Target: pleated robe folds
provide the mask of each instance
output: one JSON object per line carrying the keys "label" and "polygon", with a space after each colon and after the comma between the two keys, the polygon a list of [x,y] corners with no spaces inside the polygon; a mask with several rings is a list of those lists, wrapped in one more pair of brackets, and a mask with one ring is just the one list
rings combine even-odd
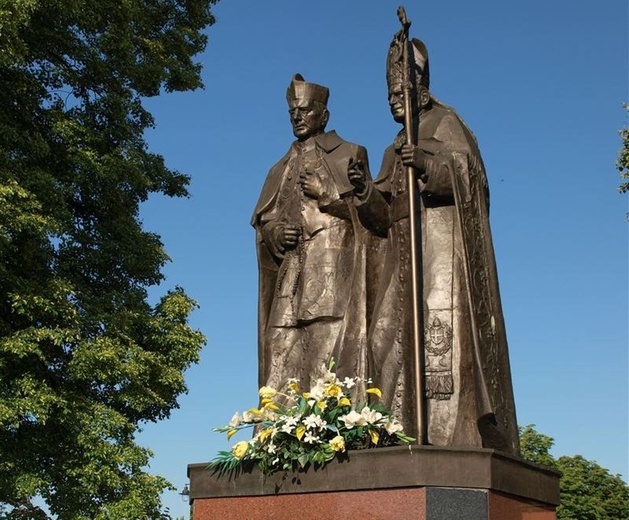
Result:
{"label": "pleated robe folds", "polygon": [[[453,109],[433,101],[432,107],[423,113],[420,120],[418,144],[427,154],[426,182],[419,180],[418,220],[421,231],[422,297],[424,380],[428,444],[447,446],[488,447],[516,454],[519,450],[518,437],[507,344],[489,222],[489,197],[484,166],[474,137]],[[385,152],[381,169],[370,195],[358,205],[358,212],[366,226],[377,231],[389,226],[384,244],[374,236],[371,249],[377,257],[369,260],[368,280],[377,285],[368,292],[373,300],[366,303],[371,312],[367,353],[368,373],[383,392],[383,403],[392,409],[410,433],[416,430],[416,403],[413,367],[412,304],[410,261],[410,231],[406,171],[399,156],[404,137],[401,133]],[[373,202],[381,194],[388,203],[388,212],[374,225]]]}
{"label": "pleated robe folds", "polygon": [[[308,389],[312,379],[316,378],[318,369],[332,357],[337,361],[338,376],[365,376],[367,322],[365,288],[366,242],[370,233],[360,225],[352,199],[353,187],[347,178],[349,162],[361,161],[365,166],[369,177],[367,154],[364,147],[342,140],[335,132],[327,132],[305,143],[294,143],[289,151],[269,172],[253,215],[252,224],[255,228],[259,270],[259,384],[281,388],[289,378],[299,378],[303,389]],[[322,180],[324,192],[317,200],[304,196],[297,181],[306,159]],[[274,240],[274,229],[286,223],[298,224],[302,231],[296,250],[282,252]]]}

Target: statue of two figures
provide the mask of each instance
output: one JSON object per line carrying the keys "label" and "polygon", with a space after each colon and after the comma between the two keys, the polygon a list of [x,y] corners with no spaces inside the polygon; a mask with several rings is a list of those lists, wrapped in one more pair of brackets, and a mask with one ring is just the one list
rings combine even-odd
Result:
{"label": "statue of two figures", "polygon": [[333,131],[327,131],[329,90],[295,74],[286,93],[295,141],[269,172],[253,215],[259,264],[259,386],[281,387],[290,378],[299,378],[305,388],[321,366],[332,357],[337,361],[337,375],[370,378],[382,391],[382,403],[393,411],[408,433],[419,437],[420,443],[442,446],[485,447],[518,454],[518,437],[506,339],[489,224],[489,201],[485,169],[475,138],[454,110],[431,96],[427,48],[421,41],[408,38],[408,22],[403,21],[403,28],[394,38],[387,57],[388,99],[393,119],[404,126],[384,153],[380,173],[372,180],[365,147],[343,140]]}

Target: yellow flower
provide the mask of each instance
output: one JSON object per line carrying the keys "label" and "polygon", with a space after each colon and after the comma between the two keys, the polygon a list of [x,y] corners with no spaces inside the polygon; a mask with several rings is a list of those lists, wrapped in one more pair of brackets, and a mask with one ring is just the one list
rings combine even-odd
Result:
{"label": "yellow flower", "polygon": [[256,408],[251,408],[243,413],[243,421],[247,423],[261,422],[263,419],[263,415],[262,411]]}
{"label": "yellow flower", "polygon": [[351,401],[346,397],[341,397],[338,401],[338,405],[339,407],[344,406],[349,406],[351,405]]}
{"label": "yellow flower", "polygon": [[279,409],[279,408],[274,402],[270,401],[269,401],[264,404],[263,409],[269,409],[274,411],[278,411]]}
{"label": "yellow flower", "polygon": [[368,431],[372,441],[374,445],[377,445],[379,440],[379,434],[376,430],[370,429]]}
{"label": "yellow flower", "polygon": [[310,394],[309,392],[305,392],[302,394],[304,399],[306,399],[306,400],[310,398]]}
{"label": "yellow flower", "polygon": [[295,433],[296,436],[300,442],[305,432],[306,428],[304,425],[300,425],[300,426],[296,428]]}
{"label": "yellow flower", "polygon": [[379,398],[383,397],[382,396],[382,393],[380,389],[375,387],[374,387],[366,390],[366,393],[370,394],[375,395]]}
{"label": "yellow flower", "polygon": [[231,439],[231,437],[239,430],[235,429],[232,429],[227,432],[227,440]]}
{"label": "yellow flower", "polygon": [[330,446],[334,451],[339,452],[339,451],[344,452],[345,450],[345,441],[343,437],[339,435],[335,436],[330,442]]}
{"label": "yellow flower", "polygon": [[267,386],[260,387],[259,394],[263,399],[269,399],[273,397],[277,394],[277,391],[271,387]]}
{"label": "yellow flower", "polygon": [[325,410],[326,406],[326,401],[324,400],[322,400],[317,402],[317,405],[321,411]]}
{"label": "yellow flower", "polygon": [[232,453],[236,459],[242,459],[246,454],[248,450],[249,444],[247,441],[241,441],[237,443],[232,447]]}
{"label": "yellow flower", "polygon": [[342,395],[342,389],[339,385],[332,383],[330,383],[327,387],[325,391],[325,394],[332,397],[337,397],[337,398]]}
{"label": "yellow flower", "polygon": [[291,381],[288,385],[288,389],[293,391],[295,392],[299,392],[299,386],[297,382],[295,381]]}
{"label": "yellow flower", "polygon": [[259,441],[262,443],[264,443],[268,437],[272,434],[273,431],[272,428],[268,428],[261,431],[260,430],[259,437]]}

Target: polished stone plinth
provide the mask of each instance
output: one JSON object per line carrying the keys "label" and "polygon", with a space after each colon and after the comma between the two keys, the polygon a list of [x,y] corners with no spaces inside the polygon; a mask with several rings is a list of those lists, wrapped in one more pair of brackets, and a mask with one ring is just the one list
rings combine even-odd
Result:
{"label": "polished stone plinth", "polygon": [[406,519],[435,520],[555,520],[555,507],[559,504],[559,472],[492,450],[484,449],[459,449],[411,446],[349,452],[349,460],[332,462],[322,469],[266,476],[256,470],[234,476],[217,476],[206,469],[206,464],[191,464],[188,468],[193,520],[225,520],[236,519],[259,520],[318,520],[330,518],[345,520],[360,518],[372,520]]}

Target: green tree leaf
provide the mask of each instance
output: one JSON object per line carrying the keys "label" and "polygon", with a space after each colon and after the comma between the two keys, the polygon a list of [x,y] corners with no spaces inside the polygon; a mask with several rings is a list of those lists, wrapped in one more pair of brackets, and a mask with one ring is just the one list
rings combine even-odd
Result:
{"label": "green tree leaf", "polygon": [[210,9],[215,0],[0,0],[0,162],[0,511],[9,518],[164,518],[159,496],[171,484],[145,471],[152,452],[136,444],[134,438],[141,424],[167,417],[186,388],[182,372],[197,360],[205,337],[187,324],[195,304],[180,287],[164,295],[156,306],[149,303],[146,289],[164,279],[161,271],[168,258],[159,237],[142,229],[138,207],[153,193],[187,197],[188,176],[167,168],[162,157],[148,150],[143,133],[154,124],[152,116],[142,105],[143,98],[166,92],[201,88],[200,65],[193,58],[207,46],[206,28],[214,22]]}
{"label": "green tree leaf", "polygon": [[533,424],[520,428],[520,443],[522,456],[529,461],[558,469],[563,474],[560,480],[560,496],[561,504],[557,510],[557,520],[629,520],[629,488],[619,475],[611,475],[608,470],[593,461],[589,461],[580,455],[570,456],[562,456],[556,459],[549,453],[555,441],[550,437],[536,431]]}
{"label": "green tree leaf", "polygon": [[556,462],[554,458],[550,453],[550,450],[554,444],[553,438],[538,432],[534,429],[535,425],[528,425],[519,429],[521,455],[526,460],[549,467],[556,468]]}

